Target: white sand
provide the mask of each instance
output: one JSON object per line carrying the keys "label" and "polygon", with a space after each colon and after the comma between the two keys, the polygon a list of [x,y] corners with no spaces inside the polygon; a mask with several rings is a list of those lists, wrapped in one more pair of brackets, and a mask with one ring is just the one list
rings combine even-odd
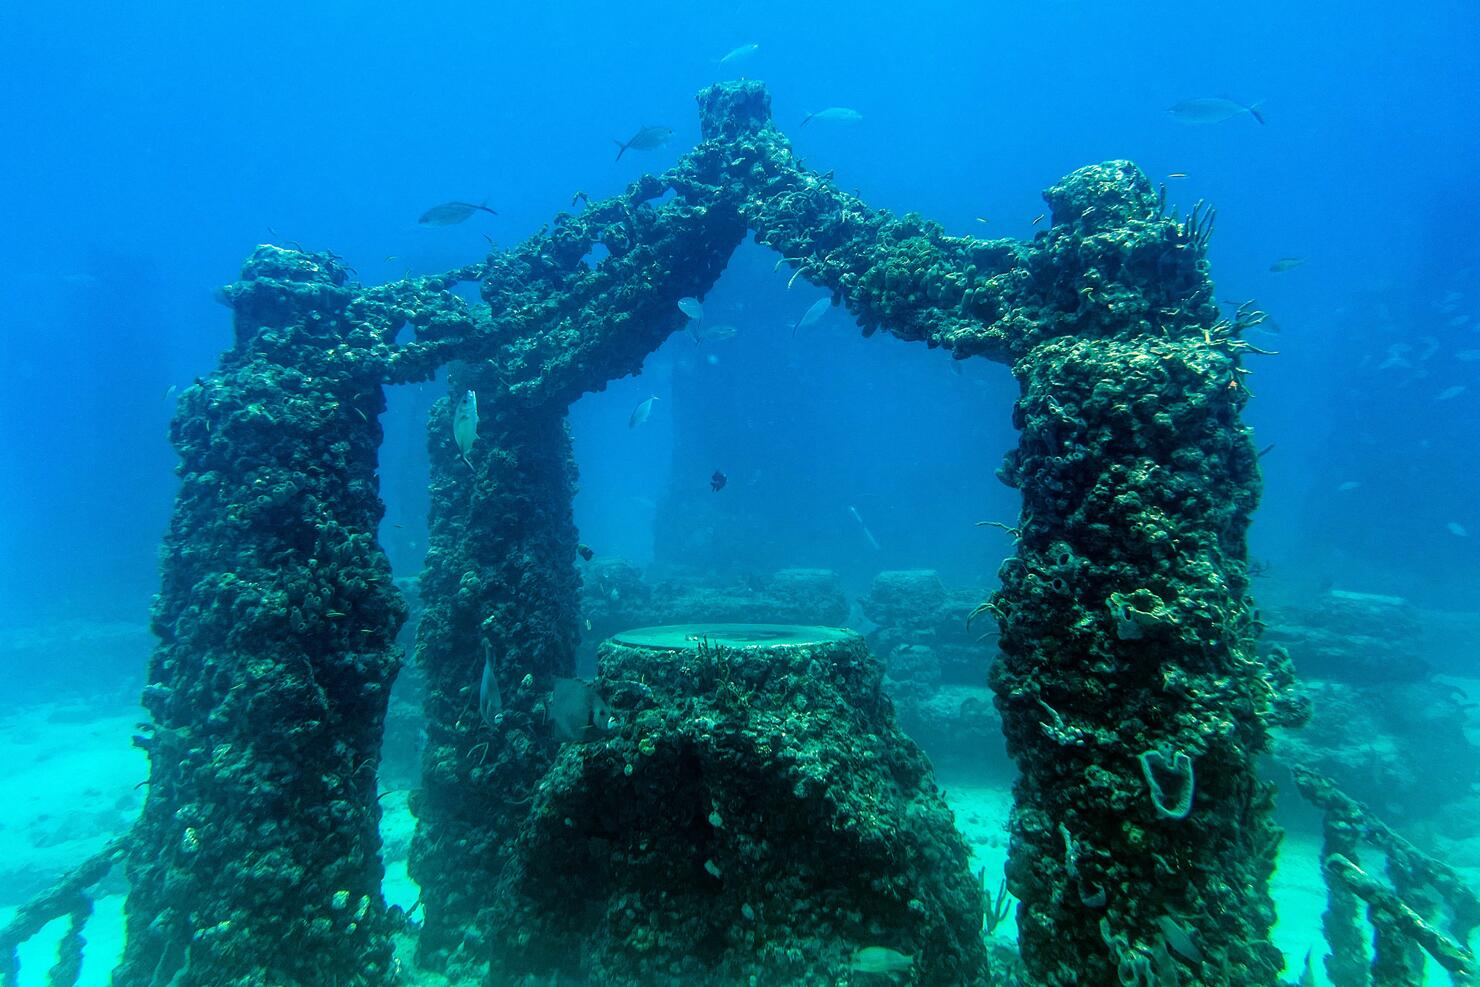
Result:
{"label": "white sand", "polygon": [[[13,902],[32,895],[127,829],[141,802],[147,759],[129,740],[142,713],[129,709],[101,711],[54,705],[14,711],[0,722],[0,759],[10,770],[5,809],[0,815],[0,892]],[[1321,945],[1320,920],[1326,897],[1318,866],[1319,836],[1310,832],[1290,832],[1284,842],[1273,888],[1280,915],[1274,939],[1287,958],[1287,977],[1296,978],[1307,950]],[[973,870],[985,867],[988,890],[996,893],[1005,862],[1010,791],[1000,785],[980,785],[942,778],[947,798],[970,848]],[[123,942],[122,875],[114,874],[85,929],[87,943],[81,983],[90,987],[105,987]],[[405,853],[413,823],[402,791],[383,798],[385,839],[388,858],[385,891],[389,902],[411,908],[418,890],[406,872]],[[22,947],[20,987],[42,987],[66,922],[58,920]],[[0,907],[0,924],[9,923],[15,908]],[[1013,921],[1009,915],[997,932],[1012,936]],[[1317,983],[1325,983],[1318,950],[1315,957]]]}

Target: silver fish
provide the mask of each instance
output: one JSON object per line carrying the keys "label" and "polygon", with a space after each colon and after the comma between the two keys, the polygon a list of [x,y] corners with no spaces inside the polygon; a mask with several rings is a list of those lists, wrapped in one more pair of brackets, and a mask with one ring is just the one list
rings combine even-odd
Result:
{"label": "silver fish", "polygon": [[484,665],[480,684],[479,699],[479,709],[481,717],[488,726],[493,727],[497,717],[502,711],[502,700],[495,673],[493,650],[491,645],[486,639],[483,643]]}
{"label": "silver fish", "polygon": [[720,325],[690,325],[688,328],[696,343],[723,341],[733,338],[738,334],[738,329],[734,325],[722,324]]}
{"label": "silver fish", "polygon": [[830,297],[823,297],[814,302],[794,325],[793,330],[793,336],[802,328],[807,328],[817,323],[831,306],[832,302]]}
{"label": "silver fish", "polygon": [[757,52],[760,46],[756,42],[736,47],[718,60],[720,64],[730,64],[747,60]]}
{"label": "silver fish", "polygon": [[869,946],[858,949],[851,958],[849,969],[859,972],[874,974],[885,974],[906,973],[910,971],[913,965],[913,957],[890,948],[882,946]]}
{"label": "silver fish", "polygon": [[1170,916],[1164,915],[1157,918],[1156,922],[1161,931],[1167,946],[1176,954],[1194,965],[1201,965],[1203,958],[1188,928]]}
{"label": "silver fish", "polygon": [[629,418],[629,428],[633,428],[647,421],[651,413],[653,403],[658,400],[658,396],[654,395],[636,405]]}
{"label": "silver fish", "polygon": [[418,220],[419,225],[428,226],[445,226],[459,224],[470,218],[475,212],[483,211],[496,216],[496,211],[484,204],[476,204],[454,201],[437,205],[426,211]]}
{"label": "silver fish", "polygon": [[1220,123],[1243,114],[1248,114],[1261,124],[1265,123],[1259,104],[1246,105],[1225,97],[1199,97],[1179,101],[1167,110],[1178,121],[1191,124],[1209,124]]}
{"label": "silver fish", "polygon": [[1273,273],[1283,273],[1292,270],[1301,266],[1306,262],[1306,258],[1302,257],[1282,257],[1273,262],[1269,267],[1269,271]]}
{"label": "silver fish", "polygon": [[819,111],[808,113],[801,122],[800,126],[805,126],[809,121],[814,120],[827,122],[850,123],[857,123],[863,119],[862,114],[853,109],[845,107],[830,107]]}
{"label": "silver fish", "polygon": [[469,388],[455,407],[452,426],[453,436],[459,452],[465,463],[472,467],[468,455],[476,440],[479,421],[476,392]]}
{"label": "silver fish", "polygon": [[616,158],[618,161],[627,149],[641,150],[649,150],[661,147],[668,142],[674,132],[671,128],[660,126],[650,126],[644,125],[625,143],[618,140],[613,141],[620,147]]}
{"label": "silver fish", "polygon": [[686,317],[692,320],[699,320],[703,318],[703,309],[702,305],[696,298],[689,296],[685,296],[677,301],[677,307]]}
{"label": "silver fish", "polygon": [[549,714],[556,736],[565,741],[583,740],[592,732],[599,734],[608,732],[610,719],[610,709],[592,684],[577,678],[556,678],[549,706]]}
{"label": "silver fish", "polygon": [[1465,385],[1452,385],[1439,393],[1434,400],[1439,401],[1447,401],[1459,396],[1466,391]]}

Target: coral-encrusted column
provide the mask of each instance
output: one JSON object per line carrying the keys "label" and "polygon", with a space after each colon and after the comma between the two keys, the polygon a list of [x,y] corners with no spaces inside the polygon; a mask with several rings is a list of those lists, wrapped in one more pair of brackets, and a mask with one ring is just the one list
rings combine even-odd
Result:
{"label": "coral-encrusted column", "polygon": [[154,724],[138,742],[150,752],[150,789],[128,864],[127,947],[115,983],[185,987],[259,987],[264,984],[374,985],[392,982],[392,953],[382,892],[376,766],[389,689],[400,663],[393,640],[406,615],[375,533],[383,512],[375,474],[384,400],[378,366],[344,357],[348,347],[369,347],[371,330],[345,316],[352,297],[341,268],[330,258],[261,246],[226,295],[235,312],[236,341],[217,371],[185,391],[170,436],[181,457],[181,485],[165,545],[153,623],[160,642],[152,658],[144,700]]}
{"label": "coral-encrusted column", "polygon": [[[572,676],[578,639],[579,587],[572,505],[576,473],[564,407],[555,403],[529,411],[500,396],[495,373],[463,367],[452,375],[454,396],[471,387],[478,394],[483,420],[466,463],[453,443],[450,401],[439,402],[431,417],[428,437],[432,463],[430,545],[421,585],[426,607],[418,632],[417,659],[426,674],[423,786],[411,802],[419,823],[411,849],[410,872],[421,887],[426,916],[417,958],[422,967],[470,974],[487,967],[487,945],[468,939],[488,923],[476,920],[480,911],[499,907],[497,882],[535,786],[557,749],[533,705],[549,692],[552,676]],[[503,711],[496,730],[480,716],[480,686],[486,658],[492,658]]]}
{"label": "coral-encrusted column", "polygon": [[1244,536],[1259,489],[1255,452],[1237,413],[1246,399],[1225,325],[1193,338],[1059,339],[1041,343],[1013,366],[1023,390],[1014,415],[1022,436],[1002,475],[1023,493],[1018,554],[1002,567],[1003,587],[991,603],[1002,628],[1002,658],[992,676],[1011,752],[1021,768],[1011,826],[1009,887],[1018,900],[1022,956],[1036,984],[1181,984],[1274,984],[1282,960],[1268,940],[1274,914],[1267,886],[1279,833],[1267,816],[1273,787],[1256,779],[1255,758],[1265,748],[1269,690],[1254,655]]}

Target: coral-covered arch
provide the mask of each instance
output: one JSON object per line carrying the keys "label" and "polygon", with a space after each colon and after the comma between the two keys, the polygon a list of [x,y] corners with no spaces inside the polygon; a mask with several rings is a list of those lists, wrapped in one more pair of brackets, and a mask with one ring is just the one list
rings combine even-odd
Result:
{"label": "coral-covered arch", "polygon": [[[704,140],[669,171],[555,221],[519,246],[445,275],[363,288],[335,256],[260,246],[226,295],[237,338],[217,369],[185,392],[171,430],[183,478],[166,544],[148,688],[150,791],[130,859],[129,937],[119,984],[391,983],[393,926],[381,896],[376,763],[404,608],[379,545],[376,461],[385,384],[426,379],[449,363],[452,391],[477,390],[484,418],[468,465],[455,453],[443,403],[430,425],[433,513],[417,651],[427,675],[427,746],[412,863],[427,905],[420,959],[444,970],[487,962],[480,934],[523,802],[549,762],[554,745],[481,736],[466,701],[485,648],[512,703],[524,678],[570,674],[577,635],[573,469],[564,414],[574,399],[628,373],[683,323],[677,299],[707,293],[747,231],[846,307],[864,328],[1010,364],[1023,389],[1014,414],[1023,436],[1000,474],[1024,493],[1017,554],[1002,566],[1003,588],[986,604],[1004,632],[993,684],[1019,768],[1008,880],[1020,903],[1021,952],[1039,984],[1150,983],[1178,963],[1181,983],[1273,984],[1281,962],[1267,940],[1273,913],[1267,887],[1276,835],[1253,760],[1264,747],[1268,691],[1255,658],[1243,539],[1260,484],[1243,408],[1242,321],[1220,321],[1206,272],[1207,217],[1173,217],[1134,165],[1116,161],[1079,170],[1046,193],[1053,221],[1030,242],[952,237],[930,220],[873,209],[802,164],[773,124],[764,87],[742,81],[699,94]],[[1187,813],[1169,817],[1144,781],[1140,755],[1162,749],[1184,754],[1197,786]],[[1157,620],[1142,628],[1115,601],[1153,599]],[[1169,951],[1168,921],[1199,949],[1200,964]],[[467,304],[453,288],[477,280],[484,304]],[[608,253],[594,268],[584,260],[597,243]]]}

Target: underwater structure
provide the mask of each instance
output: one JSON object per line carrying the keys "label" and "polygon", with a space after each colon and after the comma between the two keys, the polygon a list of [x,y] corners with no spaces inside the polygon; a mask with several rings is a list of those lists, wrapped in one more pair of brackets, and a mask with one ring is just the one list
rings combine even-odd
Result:
{"label": "underwater structure", "polygon": [[[801,163],[772,121],[764,87],[740,81],[699,93],[703,141],[670,170],[568,215],[518,246],[447,274],[364,287],[333,254],[259,246],[223,297],[233,308],[236,340],[215,371],[185,391],[172,427],[182,482],[165,547],[148,689],[149,796],[128,848],[128,938],[116,983],[189,987],[304,984],[364,987],[399,982],[395,941],[407,924],[381,897],[377,758],[405,610],[379,543],[376,462],[387,386],[448,372],[450,391],[430,419],[432,517],[415,656],[425,676],[425,748],[410,866],[423,894],[415,963],[468,983],[816,983],[854,973],[942,985],[999,983],[979,937],[983,904],[922,755],[896,728],[876,660],[855,634],[817,629],[626,631],[602,646],[599,675],[569,713],[580,616],[569,406],[628,373],[685,321],[676,300],[706,294],[748,233],[845,306],[863,329],[1009,365],[1021,386],[1012,418],[1022,434],[998,474],[1023,497],[1000,587],[972,616],[997,622],[1002,655],[990,677],[1016,767],[1007,886],[1018,902],[1020,982],[1045,985],[1276,984],[1284,960],[1272,945],[1269,879],[1280,836],[1255,762],[1288,709],[1289,669],[1259,660],[1244,541],[1261,483],[1244,409],[1249,308],[1221,319],[1205,262],[1212,213],[1174,214],[1138,168],[1116,160],[1078,170],[1046,191],[1052,222],[1030,242],[950,236],[930,220],[873,208]],[[478,401],[476,440],[460,450],[449,422],[468,390]],[[452,289],[476,280],[484,304],[470,304]]]}
{"label": "underwater structure", "polygon": [[[411,865],[426,907],[417,961],[452,973],[486,969],[506,922],[503,879],[562,749],[542,711],[551,678],[573,674],[578,589],[567,408],[582,394],[630,372],[685,320],[675,301],[710,290],[747,230],[849,309],[863,328],[1010,364],[1023,389],[1014,416],[1023,436],[1000,473],[1024,495],[1016,555],[1003,565],[1003,589],[982,606],[1001,624],[1003,657],[993,681],[1019,777],[1008,884],[1020,903],[1020,950],[1029,977],[1040,984],[1157,982],[1168,963],[1167,922],[1198,943],[1204,974],[1184,969],[1184,982],[1273,983],[1282,961],[1267,941],[1273,914],[1267,883],[1278,838],[1253,761],[1264,747],[1271,688],[1255,655],[1243,536],[1259,490],[1254,450],[1238,413],[1246,401],[1239,323],[1220,320],[1203,259],[1211,216],[1174,217],[1141,173],[1125,161],[1083,168],[1048,191],[1052,225],[1031,243],[950,236],[923,218],[877,211],[800,164],[771,120],[763,87],[739,82],[699,95],[704,141],[669,171],[568,216],[517,248],[448,275],[361,289],[334,256],[262,246],[227,293],[238,336],[219,369],[186,392],[171,435],[182,457],[182,487],[168,539],[149,686],[151,786],[130,862],[129,937],[121,984],[390,983],[393,924],[378,890],[376,753],[403,612],[377,541],[376,456],[385,386],[449,369],[452,396],[430,423],[433,508],[416,655],[427,677],[425,765]],[[447,425],[458,396],[475,391],[482,421],[465,462]],[[503,703],[496,730],[478,713],[479,674],[487,663]],[[468,305],[450,288],[477,279],[486,307]],[[599,243],[609,254],[594,269],[582,259]]]}

